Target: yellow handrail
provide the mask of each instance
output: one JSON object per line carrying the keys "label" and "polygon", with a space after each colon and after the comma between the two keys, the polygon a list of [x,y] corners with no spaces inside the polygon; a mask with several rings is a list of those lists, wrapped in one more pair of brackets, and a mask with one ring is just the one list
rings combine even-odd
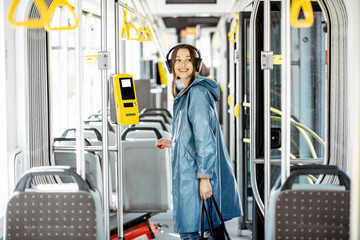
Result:
{"label": "yellow handrail", "polygon": [[228,105],[231,106],[233,105],[233,95],[229,94],[231,95],[228,95],[228,100],[227,98],[228,102]]}
{"label": "yellow handrail", "polygon": [[240,112],[240,107],[237,103],[234,107],[234,116],[237,118],[239,118]]}
{"label": "yellow handrail", "polygon": [[[8,17],[8,21],[10,25],[15,27],[22,26],[32,29],[37,28],[41,28],[45,27],[46,31],[55,30],[69,30],[77,28],[79,24],[79,21],[75,14],[73,6],[66,0],[54,0],[48,10],[46,3],[42,0],[33,0],[39,12],[40,18],[34,19],[28,19],[24,21],[16,21],[14,18],[15,12],[20,0],[13,0],[13,1],[10,7]],[[65,27],[50,27],[51,20],[55,11],[57,7],[63,7],[67,8],[74,17],[75,25],[71,26],[70,24]]]}
{"label": "yellow handrail", "polygon": [[[131,16],[131,23],[129,25],[129,34],[127,38],[129,40],[138,40],[140,39],[140,35],[138,30],[134,24],[133,23],[133,13]],[[136,35],[134,36],[136,37],[131,37],[130,31],[131,29],[135,30]],[[132,10],[135,12],[135,9]]]}
{"label": "yellow handrail", "polygon": [[126,10],[122,9],[123,11],[123,23],[121,31],[121,38],[127,39],[129,35],[129,24],[127,22],[127,18],[128,4],[124,3],[126,4]]}
{"label": "yellow handrail", "polygon": [[[290,9],[290,22],[291,26],[298,28],[307,28],[312,26],[314,19],[312,5],[310,1],[311,0],[292,0],[291,6]],[[304,12],[305,19],[298,19],[301,9],[302,8],[303,10],[303,14]]]}
{"label": "yellow handrail", "polygon": [[148,37],[148,41],[153,41],[153,36],[150,29],[148,25],[148,23],[146,23],[145,33],[146,33]]}
{"label": "yellow handrail", "polygon": [[233,31],[228,33],[228,38],[230,42],[232,42],[236,43],[237,39],[237,33],[239,18],[239,14],[236,14],[235,19],[235,26]]}
{"label": "yellow handrail", "polygon": [[[45,28],[47,31],[54,30],[72,30],[77,28],[79,24],[79,21],[75,14],[73,6],[66,0],[54,0],[50,6],[48,10],[46,15]],[[52,18],[55,11],[57,7],[63,7],[68,9],[73,16],[74,18],[75,23],[72,27],[69,23],[66,27],[61,26],[59,27],[51,27],[50,23],[51,23]]]}
{"label": "yellow handrail", "polygon": [[142,26],[142,22],[141,18],[143,15],[140,12],[141,17],[140,17],[139,18],[139,26],[138,30],[139,34],[140,37],[138,41],[143,42],[148,41],[152,41],[153,39],[153,37],[149,28],[148,24],[146,22],[146,26],[145,30]]}
{"label": "yellow handrail", "polygon": [[8,19],[7,19],[10,25],[15,27],[22,26],[33,29],[34,28],[40,28],[44,27],[44,25],[47,13],[47,7],[43,0],[34,0],[34,2],[39,12],[40,16],[40,18],[34,19],[30,19],[23,21],[17,21],[14,19],[14,15],[18,4],[19,4],[20,0],[13,0],[9,10]]}
{"label": "yellow handrail", "polygon": [[[138,41],[142,42],[147,41],[147,36],[145,30],[142,26],[142,22],[141,17],[138,17],[139,21],[139,27],[138,29],[139,37]],[[141,12],[140,14],[142,15]]]}

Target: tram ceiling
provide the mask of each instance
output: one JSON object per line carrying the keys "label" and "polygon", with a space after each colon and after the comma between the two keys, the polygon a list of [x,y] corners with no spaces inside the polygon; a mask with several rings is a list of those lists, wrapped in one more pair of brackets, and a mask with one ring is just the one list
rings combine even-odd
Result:
{"label": "tram ceiling", "polygon": [[187,27],[195,27],[196,25],[200,25],[204,27],[216,27],[220,18],[221,17],[198,17],[194,16],[192,17],[163,17],[164,22],[167,28],[176,28],[178,33],[181,29],[185,29]]}

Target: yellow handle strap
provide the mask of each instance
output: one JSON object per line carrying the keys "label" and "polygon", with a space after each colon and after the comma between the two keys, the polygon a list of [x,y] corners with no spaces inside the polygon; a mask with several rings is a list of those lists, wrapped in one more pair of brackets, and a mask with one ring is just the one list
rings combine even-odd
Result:
{"label": "yellow handle strap", "polygon": [[34,0],[34,2],[39,12],[40,16],[40,18],[36,19],[30,19],[23,21],[16,21],[14,18],[15,12],[20,0],[13,0],[12,4],[11,4],[8,16],[8,21],[10,25],[15,27],[20,26],[24,26],[31,29],[36,28],[40,28],[44,27],[44,25],[47,13],[47,7],[43,0]]}
{"label": "yellow handle strap", "polygon": [[153,36],[149,27],[147,23],[146,26],[145,31],[148,37],[148,40],[146,41],[153,41]]}
{"label": "yellow handle strap", "polygon": [[[72,30],[77,28],[79,24],[79,21],[75,14],[73,6],[66,0],[54,0],[50,6],[47,12],[45,24],[45,27],[47,31],[52,30]],[[72,15],[73,15],[75,23],[72,27],[69,23],[69,25],[65,27],[59,26],[61,27],[51,27],[50,24],[54,13],[57,7],[63,7],[68,10],[69,10]]]}
{"label": "yellow handle strap", "polygon": [[121,31],[121,38],[127,39],[129,35],[129,26],[127,22],[127,17],[128,5],[129,4],[125,3],[126,7],[126,10],[122,9],[123,11],[123,23]]}
{"label": "yellow handle strap", "polygon": [[[298,28],[307,28],[312,26],[314,19],[312,5],[310,1],[311,0],[293,0],[291,4],[290,11],[290,22],[291,26]],[[303,10],[303,14],[304,12],[305,19],[298,19],[301,9],[302,8]]]}
{"label": "yellow handle strap", "polygon": [[221,87],[221,91],[224,92],[225,90],[225,83],[222,83]]}
{"label": "yellow handle strap", "polygon": [[234,116],[237,118],[239,118],[240,112],[240,107],[237,103],[234,108]]}
{"label": "yellow handle strap", "polygon": [[227,101],[228,99],[228,105],[231,106],[233,105],[233,97],[231,94],[229,95]]}
{"label": "yellow handle strap", "polygon": [[[127,37],[128,40],[139,40],[140,38],[139,32],[135,25],[133,23],[133,13],[131,16],[131,23],[129,25],[129,33]],[[130,34],[130,30],[133,29],[134,29],[136,34],[135,37],[131,37]],[[135,9],[133,9],[134,11],[135,13]]]}
{"label": "yellow handle strap", "polygon": [[148,24],[150,21],[148,17],[146,15],[146,21],[147,19],[145,31],[148,37],[148,41],[153,41],[153,36],[151,32],[150,28]]}
{"label": "yellow handle strap", "polygon": [[138,17],[139,19],[139,26],[138,30],[139,34],[140,38],[139,36],[139,41],[142,42],[148,41],[148,36],[146,31],[142,26],[142,19],[140,19],[144,16],[140,13],[140,17]]}
{"label": "yellow handle strap", "polygon": [[230,42],[232,42],[236,43],[237,39],[237,33],[239,18],[239,14],[236,14],[235,21],[235,26],[233,31],[228,33],[228,38]]}

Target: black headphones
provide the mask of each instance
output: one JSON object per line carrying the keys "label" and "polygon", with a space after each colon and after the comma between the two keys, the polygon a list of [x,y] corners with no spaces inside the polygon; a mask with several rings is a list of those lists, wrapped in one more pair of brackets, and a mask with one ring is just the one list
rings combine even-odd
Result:
{"label": "black headphones", "polygon": [[172,66],[171,59],[169,59],[169,56],[172,51],[176,48],[180,46],[187,47],[192,49],[196,51],[198,55],[195,60],[195,71],[198,72],[199,72],[201,67],[202,61],[201,55],[199,50],[195,47],[191,45],[187,44],[180,44],[175,46],[170,49],[166,56],[166,64],[168,69],[171,74],[172,72]]}

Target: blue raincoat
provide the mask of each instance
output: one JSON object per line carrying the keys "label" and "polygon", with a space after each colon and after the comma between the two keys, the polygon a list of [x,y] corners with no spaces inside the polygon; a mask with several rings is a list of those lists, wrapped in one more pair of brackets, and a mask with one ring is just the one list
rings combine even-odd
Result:
{"label": "blue raincoat", "polygon": [[[225,221],[242,215],[242,211],[237,186],[231,165],[229,161],[229,156],[222,137],[214,102],[219,100],[219,87],[215,81],[202,77],[198,76],[194,81],[182,94],[177,96],[174,101],[173,111],[172,146],[172,176],[174,231],[180,233],[197,232],[201,230],[201,201],[199,188],[200,178],[206,176],[211,177],[210,180],[213,194],[218,204]],[[212,215],[215,227],[221,225],[214,208]],[[205,229],[209,228],[205,220]]]}

